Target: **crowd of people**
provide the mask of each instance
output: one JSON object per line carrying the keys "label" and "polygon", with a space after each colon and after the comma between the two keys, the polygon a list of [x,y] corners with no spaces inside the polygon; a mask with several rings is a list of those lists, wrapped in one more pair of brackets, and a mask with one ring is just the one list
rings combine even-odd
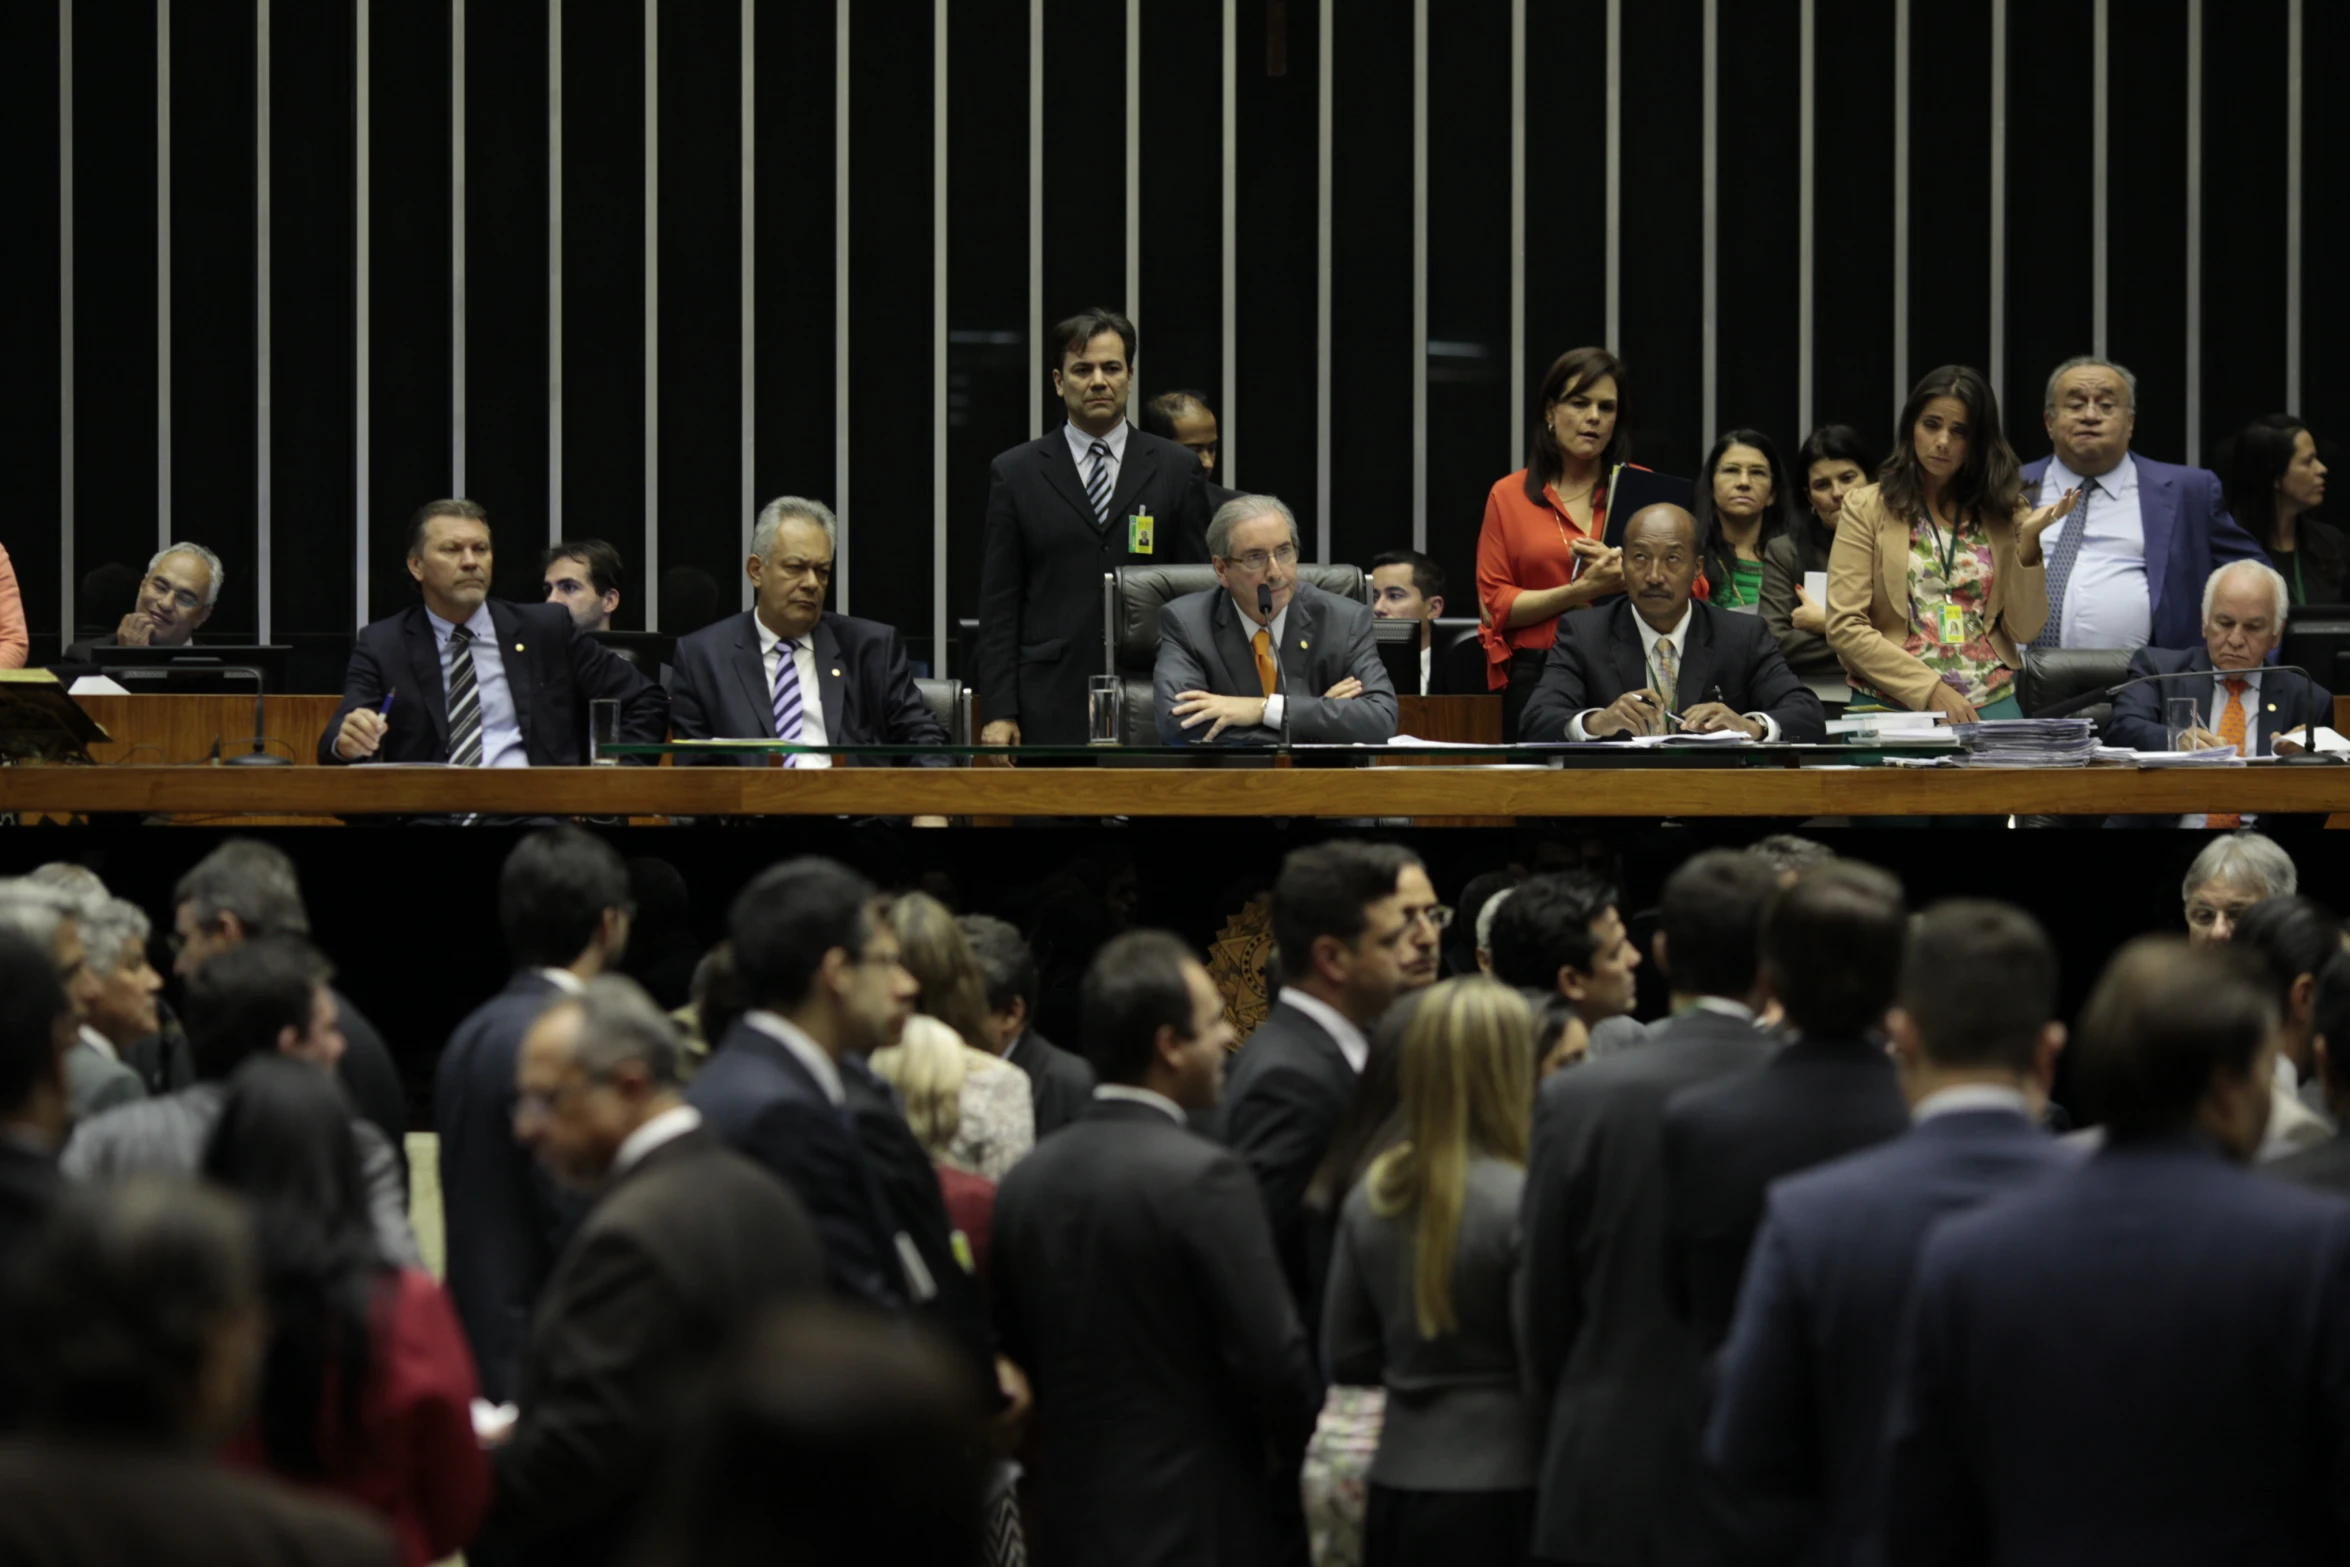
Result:
{"label": "crowd of people", "polygon": [[[2067,1028],[2050,935],[2014,905],[1964,897],[1913,910],[1895,878],[1796,837],[1694,854],[1667,877],[1642,951],[1617,888],[1591,869],[1476,875],[1450,907],[1411,850],[1345,837],[1289,852],[1272,887],[1269,1012],[1244,1040],[1210,972],[1176,935],[1139,927],[1108,938],[1083,971],[1072,1040],[1041,1037],[1038,958],[1021,928],[806,857],[753,877],[675,1014],[620,972],[637,910],[628,865],[594,833],[567,825],[523,836],[500,870],[496,908],[514,973],[446,1041],[431,1080],[439,1222],[416,1224],[400,1165],[405,1107],[374,1104],[389,1057],[313,940],[292,861],[265,842],[226,842],[173,889],[174,995],[150,962],[148,917],[70,863],[0,883],[0,1558],[31,1563],[702,1562],[1251,1563],[2341,1561],[2350,1545],[2350,932],[2257,832],[2213,836],[2183,883],[2180,928],[2125,944]],[[1632,1019],[1644,964],[1668,981],[1664,1016]]]}

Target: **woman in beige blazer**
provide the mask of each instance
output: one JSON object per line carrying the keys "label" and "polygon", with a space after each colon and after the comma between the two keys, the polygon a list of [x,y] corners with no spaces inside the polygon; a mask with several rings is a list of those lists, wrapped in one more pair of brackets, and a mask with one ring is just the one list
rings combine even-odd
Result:
{"label": "woman in beige blazer", "polygon": [[1847,495],[1829,560],[1827,638],[1852,679],[1856,709],[1876,699],[1893,707],[1944,712],[1953,723],[2021,716],[2011,692],[2022,649],[2042,630],[2047,613],[2045,568],[2039,540],[2076,503],[2077,491],[2034,511],[2024,503],[2018,460],[2001,433],[1996,396],[1981,373],[1968,366],[1944,366],[1921,379],[1902,410],[1895,449],[1880,471],[1878,483]]}

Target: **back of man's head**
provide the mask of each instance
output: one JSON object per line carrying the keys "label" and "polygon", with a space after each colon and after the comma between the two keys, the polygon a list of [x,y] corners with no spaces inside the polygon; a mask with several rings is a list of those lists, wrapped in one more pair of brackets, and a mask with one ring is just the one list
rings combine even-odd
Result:
{"label": "back of man's head", "polygon": [[867,879],[833,860],[811,856],[787,861],[769,868],[748,885],[731,906],[729,928],[743,998],[751,1008],[795,1009],[808,1000],[826,952],[839,948],[858,955],[869,934],[876,889]]}
{"label": "back of man's head", "polygon": [[1557,993],[1562,967],[1588,974],[1597,955],[1597,938],[1591,926],[1618,902],[1617,889],[1591,872],[1575,870],[1536,875],[1517,885],[1494,915],[1488,943],[1493,977],[1521,989]]}
{"label": "back of man's head", "polygon": [[1015,1000],[1024,1002],[1030,1014],[1034,1013],[1039,985],[1038,965],[1031,949],[1016,927],[999,918],[985,915],[964,915],[957,922],[984,977],[987,1006],[992,1013],[1004,1013]]}
{"label": "back of man's head", "polygon": [[1350,944],[1367,928],[1369,906],[1395,895],[1402,870],[1418,861],[1409,851],[1394,845],[1340,840],[1292,851],[1285,857],[1272,894],[1271,921],[1283,973],[1289,984],[1297,984],[1315,973],[1313,944],[1326,935]]}
{"label": "back of man's head", "polygon": [[310,926],[292,859],[273,845],[252,839],[232,839],[216,849],[180,878],[173,895],[174,906],[191,905],[199,925],[210,926],[222,913],[234,914],[248,937],[266,935],[309,935]]}
{"label": "back of man's head", "polygon": [[1876,1027],[1895,997],[1905,952],[1908,917],[1900,884],[1886,872],[1854,862],[1836,861],[1802,872],[1773,904],[1762,926],[1762,955],[1774,992],[1792,1026],[1808,1037],[1853,1039]]}
{"label": "back of man's head", "polygon": [[1159,1030],[1170,1026],[1184,1039],[1193,1034],[1194,1011],[1185,969],[1193,954],[1180,940],[1162,931],[1142,930],[1124,934],[1105,944],[1087,969],[1080,992],[1085,1054],[1103,1082],[1135,1086],[1143,1084],[1156,1057]]}
{"label": "back of man's head", "polygon": [[244,1211],[229,1199],[195,1183],[136,1179],[69,1190],[11,1272],[0,1345],[29,1426],[52,1436],[142,1449],[202,1447],[223,1437],[240,1412],[245,1376],[222,1370],[222,1357],[252,1353],[258,1344],[259,1279],[253,1239]]}
{"label": "back of man's head", "polygon": [[49,950],[12,931],[0,931],[0,1119],[10,1119],[24,1110],[39,1085],[57,1081],[60,1036],[72,1017],[72,1006],[56,974]]}
{"label": "back of man's head", "polygon": [[1948,1070],[1993,1070],[2025,1075],[2035,1067],[2037,1045],[2055,1012],[2059,965],[2053,944],[2039,923],[2018,907],[1990,900],[1954,899],[1933,904],[1914,923],[1900,977],[1897,1001],[1914,1025],[1930,1064]]}
{"label": "back of man's head", "polygon": [[2290,997],[2299,978],[2319,974],[2343,949],[2343,921],[2330,908],[2310,897],[2294,895],[2267,898],[2244,912],[2235,923],[2233,943],[2258,957],[2263,965],[2279,1008],[2290,1015]]}
{"label": "back of man's head", "polygon": [[1693,856],[1667,878],[1661,897],[1659,929],[1665,944],[1665,970],[1675,995],[1744,999],[1754,992],[1764,916],[1779,888],[1779,875],[1767,860],[1742,850],[1715,849]]}
{"label": "back of man's head", "polygon": [[499,882],[499,914],[510,956],[515,968],[561,968],[578,959],[598,933],[606,911],[630,907],[629,869],[615,850],[595,835],[575,826],[565,825],[532,833],[517,844],[505,862]]}
{"label": "back of man's head", "polygon": [[328,982],[331,971],[322,956],[299,936],[271,936],[248,941],[219,953],[188,977],[184,1022],[198,1079],[225,1081],[247,1057],[277,1048],[283,1030],[291,1026],[299,1036],[309,1031],[318,987]]}
{"label": "back of man's head", "polygon": [[2129,942],[2110,962],[2079,1019],[2073,1050],[2074,1069],[2090,1105],[2116,1139],[2174,1134],[2192,1127],[2211,1087],[2222,1074],[2240,1077],[2251,1072],[2277,1027],[2280,1012],[2260,959],[2230,943],[2193,946],[2178,937],[2144,936]]}
{"label": "back of man's head", "polygon": [[43,885],[28,878],[0,879],[0,930],[17,935],[46,955],[53,955],[61,926],[74,916],[75,900],[55,887]]}

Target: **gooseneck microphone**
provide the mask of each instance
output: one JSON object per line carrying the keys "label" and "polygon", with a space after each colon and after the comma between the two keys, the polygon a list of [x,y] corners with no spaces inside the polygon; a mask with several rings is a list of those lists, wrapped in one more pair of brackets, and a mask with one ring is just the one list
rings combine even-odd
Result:
{"label": "gooseneck microphone", "polygon": [[1278,641],[1272,634],[1273,609],[1271,587],[1265,583],[1260,583],[1257,592],[1258,608],[1270,641],[1275,668],[1277,694],[1282,696],[1284,707],[1279,732],[1278,751],[1285,753],[1291,749],[1291,720],[1290,705],[1286,688],[1285,670]]}
{"label": "gooseneck microphone", "polygon": [[[2281,665],[2262,665],[2258,670],[2228,671],[2212,669],[2160,672],[2137,677],[2075,696],[2032,715],[2036,718],[2057,718],[2073,715],[2101,702],[2110,701],[2126,690],[2144,684],[2182,680],[2197,680],[2208,683],[2237,674],[2297,673],[2314,683],[2314,678],[2304,667]],[[2314,736],[2315,723],[2313,714],[2304,722],[2303,753],[2312,758],[2317,757]]]}

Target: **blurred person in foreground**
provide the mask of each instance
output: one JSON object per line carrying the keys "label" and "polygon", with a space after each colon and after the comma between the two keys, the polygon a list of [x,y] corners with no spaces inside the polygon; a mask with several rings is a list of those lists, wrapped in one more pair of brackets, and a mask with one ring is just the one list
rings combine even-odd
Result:
{"label": "blurred person in foreground", "polygon": [[2299,884],[2294,861],[2273,839],[2247,828],[2213,838],[2200,851],[2183,879],[2182,898],[2187,940],[2195,944],[2231,941],[2237,921],[2254,905],[2269,898],[2293,895]]}

